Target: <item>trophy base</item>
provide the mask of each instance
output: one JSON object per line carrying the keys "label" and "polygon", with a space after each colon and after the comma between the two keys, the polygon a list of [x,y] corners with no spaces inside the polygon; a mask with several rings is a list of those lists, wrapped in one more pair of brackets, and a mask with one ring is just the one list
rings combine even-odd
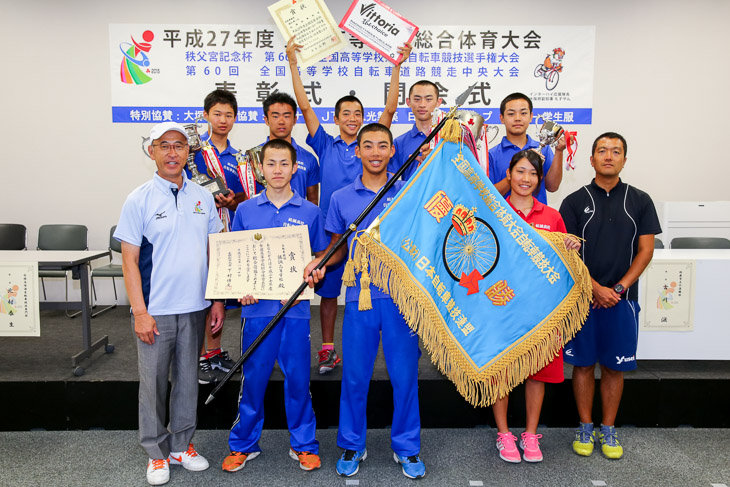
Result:
{"label": "trophy base", "polygon": [[214,197],[220,194],[226,195],[230,191],[226,187],[221,178],[217,176],[217,178],[207,181],[199,185],[211,192]]}

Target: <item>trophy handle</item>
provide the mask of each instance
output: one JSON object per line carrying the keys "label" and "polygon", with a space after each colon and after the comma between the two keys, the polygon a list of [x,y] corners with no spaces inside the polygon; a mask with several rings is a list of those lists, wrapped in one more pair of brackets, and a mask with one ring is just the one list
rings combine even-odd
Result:
{"label": "trophy handle", "polygon": [[[493,141],[498,137],[499,131],[499,126],[495,125],[488,125],[487,130],[487,136],[488,146],[491,146]],[[490,137],[489,134],[490,130],[494,135]]]}
{"label": "trophy handle", "polygon": [[147,150],[148,145],[147,143],[150,139],[150,137],[148,137],[142,136],[142,145],[141,145],[143,152],[149,159],[153,159],[149,153],[148,148]]}
{"label": "trophy handle", "polygon": [[534,115],[535,121],[536,139],[539,140],[539,137],[542,125],[537,122],[541,119],[544,125],[545,119],[543,115]]}

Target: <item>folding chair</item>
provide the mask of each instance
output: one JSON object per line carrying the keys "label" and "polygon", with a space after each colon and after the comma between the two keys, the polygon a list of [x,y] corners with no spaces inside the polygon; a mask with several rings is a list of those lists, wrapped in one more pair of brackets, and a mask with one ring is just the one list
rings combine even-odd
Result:
{"label": "folding chair", "polygon": [[719,237],[680,237],[671,239],[670,248],[675,249],[730,249],[730,240]]}
{"label": "folding chair", "polygon": [[[38,245],[37,250],[88,250],[87,237],[88,231],[86,226],[82,225],[50,224],[52,225],[42,225],[39,229]],[[44,278],[64,278],[65,282],[66,302],[68,302],[68,272],[64,270],[39,270],[39,276],[41,280],[44,295],[44,299],[47,299],[45,287]],[[72,318],[80,314],[81,311],[69,314],[67,309],[65,312],[67,317]],[[78,276],[72,276],[72,278],[78,279]]]}
{"label": "folding chair", "polygon": [[112,278],[113,287],[115,298],[115,303],[100,310],[90,316],[95,317],[104,312],[114,308],[118,305],[118,298],[115,281],[115,278],[123,278],[122,266],[113,263],[113,256],[114,252],[121,254],[121,243],[113,237],[117,225],[111,227],[109,240],[110,260],[110,264],[91,269],[91,284],[93,293],[94,303],[92,307],[96,307],[96,302],[97,298],[94,277],[108,277]]}
{"label": "folding chair", "polygon": [[27,246],[26,241],[26,227],[21,224],[0,224],[0,250],[26,250]]}

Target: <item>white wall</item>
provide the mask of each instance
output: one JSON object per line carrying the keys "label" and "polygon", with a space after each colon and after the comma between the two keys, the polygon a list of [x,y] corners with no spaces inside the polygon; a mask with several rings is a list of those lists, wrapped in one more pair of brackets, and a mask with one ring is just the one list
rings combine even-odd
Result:
{"label": "white wall", "polygon": [[[140,153],[141,136],[150,130],[147,124],[111,124],[108,36],[108,23],[271,23],[266,7],[274,0],[143,1],[29,0],[22,2],[0,1],[0,45],[4,46],[0,82],[0,106],[4,110],[0,127],[4,140],[0,169],[0,222],[24,223],[29,229],[28,248],[35,248],[38,228],[43,223],[82,223],[88,225],[90,248],[106,248],[109,227],[116,223],[122,203],[129,191],[150,178],[155,166]],[[705,201],[730,199],[730,158],[727,153],[730,124],[730,101],[725,91],[730,75],[726,23],[730,16],[730,2],[719,0],[676,1],[622,0],[595,2],[570,0],[506,2],[388,0],[388,4],[417,24],[474,25],[534,24],[539,25],[596,25],[596,53],[593,125],[570,127],[579,133],[580,145],[576,171],[565,174],[560,190],[548,198],[557,207],[564,196],[589,181],[593,174],[588,162],[590,145],[597,134],[609,130],[621,132],[628,140],[628,160],[623,179],[649,192],[656,201],[680,200]],[[266,136],[265,128],[238,125],[230,136],[235,147],[249,148]],[[350,2],[343,0],[327,0],[335,18],[340,19]],[[304,126],[296,128],[294,138],[305,140]]]}

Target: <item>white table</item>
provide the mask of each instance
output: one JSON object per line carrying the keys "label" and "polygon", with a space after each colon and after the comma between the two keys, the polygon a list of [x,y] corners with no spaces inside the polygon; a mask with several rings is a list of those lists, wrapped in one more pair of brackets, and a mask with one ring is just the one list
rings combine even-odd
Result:
{"label": "white table", "polygon": [[109,353],[113,352],[114,347],[108,343],[108,335],[104,336],[92,343],[91,338],[91,312],[88,263],[93,260],[109,256],[109,250],[73,251],[39,251],[0,251],[0,262],[37,262],[40,270],[71,270],[74,277],[78,276],[81,286],[81,301],[73,302],[60,301],[56,302],[40,302],[40,309],[68,309],[81,310],[82,322],[82,334],[83,350],[72,356],[71,361],[75,376],[83,375],[85,371],[79,364],[82,360],[91,356],[93,352],[102,347]]}
{"label": "white table", "polygon": [[[652,262],[670,262],[678,260],[694,260],[696,264],[694,299],[694,331],[640,331],[638,344],[637,359],[688,360],[730,360],[730,314],[727,310],[730,299],[730,249],[656,249]],[[638,303],[643,304],[642,295]],[[639,314],[642,321],[644,312]]]}

